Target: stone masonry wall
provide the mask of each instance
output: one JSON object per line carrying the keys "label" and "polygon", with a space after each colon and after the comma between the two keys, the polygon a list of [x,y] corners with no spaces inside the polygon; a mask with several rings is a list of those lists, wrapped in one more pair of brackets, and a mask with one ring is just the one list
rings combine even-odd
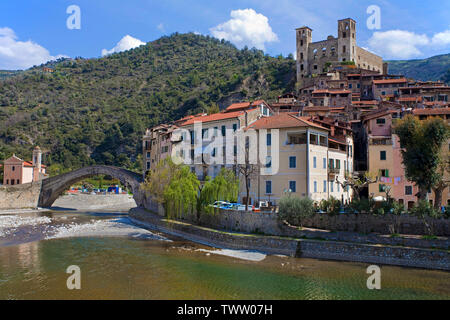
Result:
{"label": "stone masonry wall", "polygon": [[143,209],[137,208],[130,211],[130,217],[134,222],[147,228],[200,243],[212,246],[242,250],[256,250],[270,254],[280,254],[297,257],[325,259],[405,266],[446,270],[450,269],[449,255],[447,251],[416,248],[398,247],[328,241],[286,238],[270,236],[260,236],[237,233],[220,232],[215,230],[175,221],[168,221]]}
{"label": "stone masonry wall", "polygon": [[33,208],[37,208],[41,189],[41,182],[36,182],[27,184],[12,186],[0,186],[0,210],[17,209]]}

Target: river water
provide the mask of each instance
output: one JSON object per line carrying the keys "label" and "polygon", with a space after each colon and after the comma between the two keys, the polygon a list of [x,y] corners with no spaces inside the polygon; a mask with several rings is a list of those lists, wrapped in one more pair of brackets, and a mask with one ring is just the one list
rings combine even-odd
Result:
{"label": "river water", "polygon": [[[229,250],[219,250],[179,239],[151,232],[133,225],[124,212],[96,212],[59,211],[46,213],[14,215],[0,215],[0,299],[259,299],[450,299],[450,272],[382,266],[381,290],[368,290],[366,284],[368,276],[366,272],[368,264],[339,262],[293,258],[281,256],[267,256],[261,253]],[[68,290],[66,269],[72,265],[78,266],[81,271],[81,290]]]}

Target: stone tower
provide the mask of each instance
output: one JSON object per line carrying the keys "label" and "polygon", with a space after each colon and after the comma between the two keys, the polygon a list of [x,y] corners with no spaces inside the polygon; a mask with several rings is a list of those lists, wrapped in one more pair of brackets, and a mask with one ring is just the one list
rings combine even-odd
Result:
{"label": "stone tower", "polygon": [[42,160],[42,152],[39,146],[35,146],[37,147],[33,150],[33,181],[39,181],[41,176]]}
{"label": "stone tower", "polygon": [[309,46],[312,41],[312,30],[307,26],[296,29],[296,40],[297,46],[296,44],[297,54],[297,79],[299,80],[309,74]]}
{"label": "stone tower", "polygon": [[356,41],[356,22],[350,18],[345,19],[338,21],[338,56],[339,62],[352,61],[356,62],[356,52],[357,48]]}

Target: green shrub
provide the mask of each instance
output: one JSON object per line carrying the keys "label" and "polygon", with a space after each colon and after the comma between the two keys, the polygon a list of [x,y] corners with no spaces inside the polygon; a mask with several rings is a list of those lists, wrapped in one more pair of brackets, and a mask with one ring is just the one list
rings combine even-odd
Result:
{"label": "green shrub", "polygon": [[420,218],[424,218],[428,217],[435,218],[439,218],[441,215],[441,213],[435,210],[431,204],[427,201],[419,201],[419,202],[416,206],[412,208],[411,213],[413,215]]}
{"label": "green shrub", "polygon": [[349,209],[350,212],[355,213],[369,213],[373,212],[374,205],[374,201],[366,198],[361,198],[363,199],[356,200],[351,203]]}
{"label": "green shrub", "polygon": [[329,200],[322,200],[319,205],[320,209],[330,215],[335,215],[339,214],[341,206],[341,202],[337,199],[331,196]]}
{"label": "green shrub", "polygon": [[311,199],[307,198],[285,197],[280,200],[279,207],[279,219],[283,221],[287,221],[289,224],[297,226],[303,226],[303,220],[307,218],[311,217],[315,214],[314,203]]}

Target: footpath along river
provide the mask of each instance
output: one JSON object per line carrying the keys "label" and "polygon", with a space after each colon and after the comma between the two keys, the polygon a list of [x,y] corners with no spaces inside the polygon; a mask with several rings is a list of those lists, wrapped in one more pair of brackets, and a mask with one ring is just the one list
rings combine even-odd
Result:
{"label": "footpath along river", "polygon": [[[368,290],[366,284],[368,276],[366,272],[368,264],[338,262],[265,255],[261,253],[229,250],[220,250],[148,231],[132,224],[127,216],[125,205],[118,209],[112,208],[97,210],[63,210],[39,213],[0,215],[0,299],[259,299],[450,299],[450,272],[383,266],[381,278],[382,290]],[[81,290],[68,290],[66,284],[69,275],[65,271],[71,264],[81,268]]]}

